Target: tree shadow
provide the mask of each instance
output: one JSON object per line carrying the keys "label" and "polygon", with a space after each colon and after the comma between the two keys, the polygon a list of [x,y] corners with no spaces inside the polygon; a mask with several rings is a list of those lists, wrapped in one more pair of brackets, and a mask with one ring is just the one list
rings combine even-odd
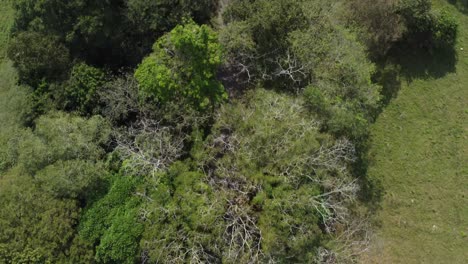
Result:
{"label": "tree shadow", "polygon": [[405,78],[407,82],[411,82],[415,79],[424,79],[435,78],[433,79],[441,78],[448,74],[456,71],[457,53],[453,47],[434,49],[421,48],[408,46],[409,45],[397,45],[394,49],[390,51],[389,57],[392,64],[399,65],[400,69],[400,75]]}
{"label": "tree shadow", "polygon": [[[373,77],[373,82],[382,85],[382,97],[380,107],[372,114],[375,121],[385,108],[393,99],[397,97],[402,85],[402,81],[412,82],[417,79],[434,79],[441,78],[448,74],[456,71],[457,54],[454,48],[438,49],[434,49],[430,50],[425,48],[411,47],[407,44],[398,44],[388,53],[386,57],[376,62],[377,66],[377,70]],[[367,168],[371,167],[374,160],[370,152],[370,147],[372,144],[372,139],[369,135],[366,139],[358,143],[357,149],[360,156],[358,160],[353,167],[353,174],[357,176],[360,180],[361,185],[360,200],[366,204],[368,209],[372,212],[380,208],[383,197],[385,191],[380,179],[376,179],[369,176]]]}
{"label": "tree shadow", "polygon": [[369,136],[365,140],[357,144],[357,153],[361,153],[360,154],[357,160],[354,164],[352,168],[353,175],[357,176],[357,179],[359,179],[359,184],[361,188],[359,192],[359,199],[366,207],[370,212],[378,211],[381,207],[385,190],[381,181],[381,179],[370,177],[368,170],[372,164],[374,160],[370,153],[370,147],[372,144],[372,140]]}
{"label": "tree shadow", "polygon": [[376,119],[383,109],[395,98],[396,98],[401,88],[401,66],[387,61],[383,62],[377,64],[377,70],[373,77],[373,82],[377,83],[382,86],[381,95],[382,97],[380,107],[374,115]]}
{"label": "tree shadow", "polygon": [[380,107],[373,114],[375,120],[383,110],[392,100],[398,96],[403,81],[410,83],[416,79],[436,79],[441,78],[448,74],[456,71],[457,54],[454,48],[449,48],[431,49],[410,47],[408,44],[398,44],[383,58],[376,62],[377,66],[377,70],[373,77],[373,82],[382,86],[381,96],[382,96]]}

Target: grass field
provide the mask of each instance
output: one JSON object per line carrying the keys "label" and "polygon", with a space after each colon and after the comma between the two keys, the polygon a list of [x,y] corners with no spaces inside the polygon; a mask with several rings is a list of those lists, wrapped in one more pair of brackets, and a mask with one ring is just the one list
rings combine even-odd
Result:
{"label": "grass field", "polygon": [[460,6],[437,0],[435,8],[448,8],[460,21],[459,41],[456,48],[456,61],[451,66],[449,61],[440,60],[438,64],[426,65],[426,71],[421,70],[421,62],[427,58],[409,58],[418,69],[417,74],[405,77],[398,95],[385,109],[372,128],[371,164],[368,172],[370,178],[381,180],[384,188],[382,209],[378,211],[377,220],[378,227],[371,251],[364,262],[373,263],[468,263],[468,32],[468,16],[465,11],[463,2],[459,2]]}
{"label": "grass field", "polygon": [[13,24],[14,14],[11,3],[12,3],[12,0],[0,0],[0,60],[1,60],[5,57],[6,53],[6,46],[9,40],[9,32],[12,25]]}
{"label": "grass field", "polygon": [[4,92],[9,89],[14,84],[16,76],[13,67],[11,66],[11,62],[7,61],[6,56],[6,50],[8,42],[10,39],[10,29],[14,22],[14,14],[12,6],[13,0],[0,0],[0,92]]}

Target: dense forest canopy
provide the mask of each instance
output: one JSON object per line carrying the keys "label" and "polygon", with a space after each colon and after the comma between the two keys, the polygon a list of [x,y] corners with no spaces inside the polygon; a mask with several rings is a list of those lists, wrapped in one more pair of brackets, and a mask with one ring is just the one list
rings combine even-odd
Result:
{"label": "dense forest canopy", "polygon": [[179,0],[110,0],[102,1],[18,0],[13,3],[15,17],[7,52],[9,61],[2,62],[2,71],[9,69],[10,81],[2,80],[0,151],[0,263],[353,263],[368,243],[370,205],[379,195],[378,183],[369,181],[363,175],[368,128],[388,99],[385,80],[399,66],[391,60],[401,50],[416,49],[430,56],[442,49],[452,49],[457,36],[457,23],[446,11],[433,11],[429,0],[328,1],[324,0]]}

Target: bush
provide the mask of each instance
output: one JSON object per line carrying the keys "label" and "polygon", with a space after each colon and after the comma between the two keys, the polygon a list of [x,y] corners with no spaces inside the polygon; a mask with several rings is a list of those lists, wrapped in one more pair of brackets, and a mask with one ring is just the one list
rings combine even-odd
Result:
{"label": "bush", "polygon": [[458,28],[459,25],[456,19],[448,11],[444,10],[444,11],[435,14],[434,17],[435,22],[434,23],[433,35],[435,46],[439,48],[450,47],[454,46],[457,38]]}
{"label": "bush", "polygon": [[456,40],[458,28],[458,23],[453,16],[452,17],[448,11],[442,11],[441,13],[437,13],[431,10],[431,0],[417,0],[419,1],[404,0],[400,5],[397,12],[402,16],[405,21],[407,30],[404,39],[406,42],[413,43],[418,43],[420,47],[429,49],[438,48],[453,48]]}

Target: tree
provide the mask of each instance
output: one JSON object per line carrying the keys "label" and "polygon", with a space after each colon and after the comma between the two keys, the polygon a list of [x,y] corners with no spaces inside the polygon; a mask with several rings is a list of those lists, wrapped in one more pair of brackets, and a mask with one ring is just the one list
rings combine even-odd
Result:
{"label": "tree", "polygon": [[348,2],[349,6],[349,14],[345,14],[351,21],[357,25],[361,32],[361,36],[365,39],[365,43],[369,51],[373,58],[381,58],[386,55],[391,48],[399,41],[402,39],[405,29],[405,25],[401,16],[396,12],[398,7],[398,0],[353,0]]}
{"label": "tree", "polygon": [[139,252],[139,240],[143,230],[143,226],[138,219],[140,199],[134,195],[136,188],[139,183],[138,179],[132,177],[117,175],[113,175],[112,180],[111,187],[105,196],[91,204],[85,211],[80,222],[79,230],[79,234],[84,240],[97,245],[95,259],[101,263],[117,262],[130,264],[135,262]]}
{"label": "tree", "polygon": [[49,35],[45,35],[35,32],[21,32],[13,39],[9,45],[8,54],[9,58],[14,62],[14,66],[18,71],[20,82],[31,86],[36,89],[41,82],[50,82],[63,80],[67,74],[70,65],[70,61],[68,49],[59,42],[57,38]]}
{"label": "tree", "polygon": [[170,30],[182,21],[185,17],[191,18],[200,23],[207,23],[216,11],[216,1],[210,0],[181,0],[177,1],[163,0],[154,1],[148,0],[111,0],[107,1],[77,0],[62,1],[50,0],[19,0],[14,2],[16,14],[13,32],[18,33],[26,31],[31,31],[58,38],[61,43],[69,49],[72,57],[93,66],[107,66],[113,69],[130,66],[135,66],[150,50],[154,40]]}
{"label": "tree", "polygon": [[[322,128],[340,137],[344,135],[357,139],[366,134],[367,126],[379,104],[381,87],[373,83],[371,78],[375,70],[375,66],[367,57],[365,46],[361,44],[355,33],[332,18],[339,15],[340,10],[329,1],[287,1],[283,0],[263,1],[251,1],[237,0],[230,4],[224,14],[226,25],[222,29],[221,40],[227,51],[227,69],[232,78],[243,80],[254,85],[262,84],[262,86],[297,93],[305,92],[305,98],[312,101],[307,102],[312,113],[324,121]],[[311,93],[309,87],[315,90]]]}
{"label": "tree", "polygon": [[149,182],[150,190],[147,194],[148,198],[142,207],[141,219],[145,222],[145,230],[141,243],[144,256],[152,262],[164,261],[170,263],[181,263],[185,262],[196,263],[220,263],[222,259],[221,252],[224,248],[222,240],[224,210],[222,193],[215,193],[213,189],[204,179],[203,172],[190,169],[190,162],[175,162],[167,172],[161,173],[157,179]]}
{"label": "tree", "polygon": [[26,31],[38,32],[49,37],[57,38],[60,43],[68,48],[73,58],[76,58],[92,65],[101,65],[108,64],[114,66],[121,66],[125,60],[125,56],[117,56],[117,54],[123,54],[121,47],[126,35],[124,32],[126,20],[122,12],[125,5],[123,0],[100,1],[80,0],[63,1],[47,0],[38,1],[32,0],[15,1],[16,17],[13,32],[18,33]]}
{"label": "tree", "polygon": [[458,30],[458,24],[454,17],[450,15],[450,13],[446,11],[438,13],[431,10],[432,6],[431,1],[427,0],[410,1],[406,0],[401,2],[397,9],[397,13],[400,14],[405,22],[406,30],[404,37],[405,41],[411,44],[416,44],[423,48],[429,49],[438,48],[447,48],[452,49],[456,41]]}
{"label": "tree", "polygon": [[335,139],[329,135],[320,132],[320,122],[310,116],[301,98],[259,89],[246,93],[245,99],[232,105],[223,105],[213,127],[202,148],[194,149],[191,154],[197,164],[206,175],[202,182],[207,183],[216,193],[215,197],[223,197],[225,210],[222,222],[215,222],[214,227],[223,230],[223,241],[217,241],[218,255],[226,262],[291,262],[307,263],[313,261],[319,248],[327,243],[337,227],[348,222],[350,215],[348,208],[355,200],[359,187],[348,172],[348,166],[355,161],[355,150],[352,142],[345,138]]}
{"label": "tree", "polygon": [[216,80],[217,69],[222,60],[222,54],[221,47],[217,40],[217,37],[214,31],[205,25],[199,26],[191,22],[185,25],[180,25],[175,28],[169,33],[158,40],[153,47],[153,53],[148,57],[144,59],[135,72],[135,76],[139,83],[141,94],[145,97],[153,98],[163,104],[172,100],[185,100],[197,109],[205,109],[208,107],[214,107],[226,99],[226,93],[221,83]]}
{"label": "tree", "polygon": [[142,0],[127,0],[128,14],[129,19],[138,30],[144,32],[161,34],[169,31],[177,25],[181,23],[183,18],[191,18],[196,22],[201,24],[209,22],[210,19],[216,11],[217,5],[217,1],[209,0],[184,0],[176,1],[164,0],[160,1]]}
{"label": "tree", "polygon": [[99,109],[102,115],[112,122],[116,123],[125,121],[133,117],[134,118],[140,111],[140,103],[138,95],[138,84],[132,74],[127,73],[122,76],[113,78],[102,86],[99,87],[97,91],[97,96],[101,104],[104,105]]}
{"label": "tree", "polygon": [[70,111],[76,110],[83,114],[92,114],[99,101],[97,97],[97,90],[101,88],[105,83],[105,76],[104,72],[97,68],[82,63],[78,63],[72,68],[69,80],[64,84],[65,88],[61,91],[55,91],[60,95],[56,99],[59,103],[63,104],[63,109]]}
{"label": "tree", "polygon": [[89,263],[89,256],[92,252],[92,246],[76,237],[76,227],[79,221],[81,208],[99,193],[107,174],[101,159],[104,153],[102,147],[107,141],[109,134],[109,127],[103,118],[97,116],[87,119],[59,113],[53,113],[41,117],[37,120],[35,129],[17,128],[15,136],[10,138],[7,143],[13,151],[7,169],[0,177],[0,254],[0,258],[8,263],[81,263]]}
{"label": "tree", "polygon": [[223,46],[226,50],[229,72],[236,77],[240,77],[241,80],[254,83],[269,81],[268,86],[274,87],[278,87],[282,89],[295,88],[289,81],[288,76],[283,75],[281,67],[287,55],[289,44],[287,39],[290,32],[301,28],[308,25],[303,6],[305,1],[296,1],[278,0],[270,1],[262,0],[256,1],[236,0],[230,2],[223,14],[223,18],[225,25],[221,29],[220,38]]}

